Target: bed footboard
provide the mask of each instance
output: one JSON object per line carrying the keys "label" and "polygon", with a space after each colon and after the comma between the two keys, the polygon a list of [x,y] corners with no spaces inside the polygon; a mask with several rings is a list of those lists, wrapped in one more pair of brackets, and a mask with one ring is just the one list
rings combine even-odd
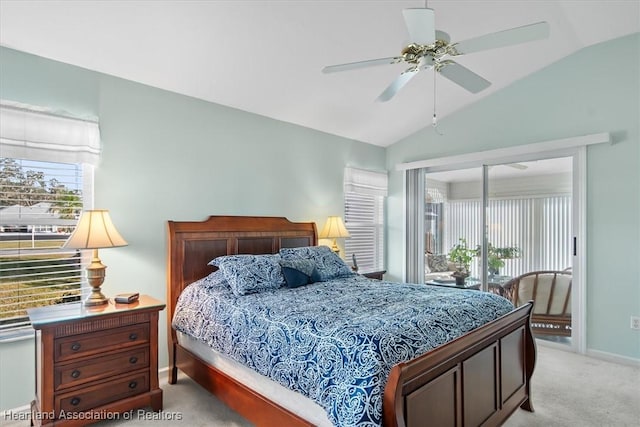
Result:
{"label": "bed footboard", "polygon": [[460,426],[500,425],[519,407],[533,412],[530,397],[530,381],[535,364],[536,350],[530,326],[530,318],[533,306],[531,302],[514,311],[445,345],[408,362],[399,364],[393,367],[385,390],[383,407],[385,427],[406,427],[451,425]]}

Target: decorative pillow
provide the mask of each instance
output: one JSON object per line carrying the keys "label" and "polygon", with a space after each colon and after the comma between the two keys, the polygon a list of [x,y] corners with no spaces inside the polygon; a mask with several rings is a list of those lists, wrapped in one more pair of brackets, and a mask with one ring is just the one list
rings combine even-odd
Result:
{"label": "decorative pillow", "polygon": [[228,283],[233,293],[238,296],[259,292],[268,289],[275,289],[284,285],[284,280],[279,262],[280,258],[278,255],[228,255],[215,258],[209,264],[219,267]]}
{"label": "decorative pillow", "polygon": [[428,255],[427,260],[429,268],[432,272],[443,272],[450,271],[446,255]]}
{"label": "decorative pillow", "polygon": [[295,259],[287,260],[283,259],[279,262],[282,268],[282,273],[287,287],[294,288],[302,286],[310,283],[314,283],[320,281],[320,276],[313,261],[305,259]]}
{"label": "decorative pillow", "polygon": [[286,248],[280,249],[280,255],[285,260],[290,260],[303,259],[313,261],[319,275],[321,281],[327,281],[335,278],[351,276],[356,274],[351,269],[342,259],[327,246],[308,246],[310,247]]}

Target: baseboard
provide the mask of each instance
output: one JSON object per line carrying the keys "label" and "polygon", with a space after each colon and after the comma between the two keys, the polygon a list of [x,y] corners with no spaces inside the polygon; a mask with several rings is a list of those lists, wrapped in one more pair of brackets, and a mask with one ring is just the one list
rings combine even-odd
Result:
{"label": "baseboard", "polygon": [[[596,359],[628,366],[636,367],[640,367],[640,359],[633,358],[612,353],[591,349],[587,349],[584,355]],[[557,343],[540,339],[536,339],[536,344],[539,346],[547,347],[564,351],[572,352],[579,354],[570,344]]]}
{"label": "baseboard", "polygon": [[591,349],[587,349],[586,354],[588,356],[602,360],[624,365],[635,367],[640,367],[640,359],[633,358],[616,354]]}

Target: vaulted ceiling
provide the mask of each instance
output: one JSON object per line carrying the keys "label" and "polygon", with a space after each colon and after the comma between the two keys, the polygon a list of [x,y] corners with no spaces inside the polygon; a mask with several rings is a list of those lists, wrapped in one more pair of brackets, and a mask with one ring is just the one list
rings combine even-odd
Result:
{"label": "vaulted ceiling", "polygon": [[436,29],[446,31],[454,42],[543,20],[550,24],[550,38],[466,55],[455,60],[490,81],[491,87],[475,95],[439,75],[436,79],[434,96],[434,72],[428,69],[416,76],[389,102],[377,102],[376,98],[408,65],[392,64],[331,74],[321,73],[323,66],[397,55],[410,40],[401,12],[404,8],[425,6],[425,1],[346,1],[324,0],[270,1],[41,1],[0,0],[0,45],[231,107],[348,138],[382,146],[387,146],[431,124],[434,106],[440,119],[584,47],[640,31],[640,2],[634,0],[606,1],[505,0],[489,1],[428,0],[427,7],[434,9]]}

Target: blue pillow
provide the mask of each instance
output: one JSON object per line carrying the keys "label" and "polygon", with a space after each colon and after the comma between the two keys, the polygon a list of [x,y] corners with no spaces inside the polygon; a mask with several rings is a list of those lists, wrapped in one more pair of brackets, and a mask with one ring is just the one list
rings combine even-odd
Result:
{"label": "blue pillow", "polygon": [[328,246],[308,246],[310,247],[286,248],[280,249],[280,254],[283,260],[296,260],[300,259],[313,261],[319,275],[321,281],[327,281],[336,278],[351,276],[356,275],[347,264],[334,252]]}
{"label": "blue pillow", "polygon": [[313,261],[304,259],[298,259],[286,260],[282,259],[280,263],[286,286],[290,288],[296,288],[310,283],[314,283],[320,281],[320,276]]}
{"label": "blue pillow", "polygon": [[284,285],[284,279],[279,263],[280,257],[277,255],[228,255],[215,258],[208,264],[219,267],[228,283],[233,293],[238,296],[254,293],[269,289],[276,289]]}

